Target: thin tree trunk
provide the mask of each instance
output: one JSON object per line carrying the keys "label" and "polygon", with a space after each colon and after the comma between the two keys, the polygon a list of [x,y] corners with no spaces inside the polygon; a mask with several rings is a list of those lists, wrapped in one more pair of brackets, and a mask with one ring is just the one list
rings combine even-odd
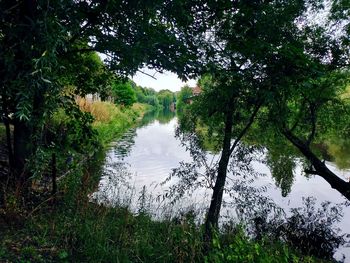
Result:
{"label": "thin tree trunk", "polygon": [[226,113],[225,120],[225,127],[223,145],[222,154],[219,163],[217,178],[215,184],[213,191],[213,194],[210,205],[205,224],[205,231],[204,236],[205,246],[209,247],[212,239],[212,230],[218,227],[218,220],[220,213],[224,189],[227,173],[227,169],[229,162],[231,152],[230,151],[232,134],[233,120],[232,111]]}
{"label": "thin tree trunk", "polygon": [[8,114],[6,97],[3,93],[2,98],[2,105],[3,117],[3,121],[6,131],[7,153],[8,152],[9,172],[10,176],[12,175],[14,166],[14,160],[12,143],[11,136],[10,123]]}
{"label": "thin tree trunk", "polygon": [[12,146],[11,134],[10,125],[8,121],[9,120],[5,121],[4,120],[6,130],[7,148],[8,152],[9,166],[10,173],[13,169],[14,165],[13,155]]}
{"label": "thin tree trunk", "polygon": [[12,142],[11,135],[10,124],[8,118],[8,116],[4,116],[3,119],[4,117],[3,121],[5,126],[6,132],[7,149],[8,153],[9,169],[10,176],[13,172],[14,166],[14,160]]}
{"label": "thin tree trunk", "polygon": [[345,181],[340,178],[330,170],[327,167],[310,149],[308,145],[298,138],[288,130],[281,132],[294,146],[298,148],[303,155],[309,160],[312,165],[314,169],[313,171],[305,171],[311,174],[316,174],[320,176],[326,180],[330,184],[332,188],[336,189],[340,193],[350,201],[350,183]]}
{"label": "thin tree trunk", "polygon": [[16,180],[17,188],[17,194],[19,195],[26,183],[27,175],[25,169],[26,160],[30,155],[30,146],[29,148],[31,137],[31,133],[29,128],[26,123],[19,120],[15,120],[14,125],[14,143],[13,141],[14,149],[14,164],[15,162],[14,172]]}
{"label": "thin tree trunk", "polygon": [[51,162],[52,168],[52,196],[54,196],[57,192],[57,179],[56,181],[57,176],[56,159],[56,154],[54,153],[52,153],[52,164]]}

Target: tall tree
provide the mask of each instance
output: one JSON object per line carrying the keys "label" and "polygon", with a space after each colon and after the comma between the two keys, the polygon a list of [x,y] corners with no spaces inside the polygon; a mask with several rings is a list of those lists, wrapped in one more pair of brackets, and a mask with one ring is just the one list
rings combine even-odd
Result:
{"label": "tall tree", "polygon": [[[79,78],[84,83],[79,83],[82,93],[92,85],[78,72],[71,72],[75,67],[71,64],[84,57],[83,53],[98,52],[103,53],[108,57],[105,61],[110,69],[124,75],[135,73],[140,66],[148,65],[159,70],[165,68],[178,73],[183,77],[189,74],[194,68],[196,56],[195,47],[184,35],[179,32],[179,28],[185,28],[191,21],[188,14],[170,11],[177,5],[182,5],[184,1],[154,1],[150,2],[140,1],[72,1],[24,0],[12,1],[6,0],[0,2],[0,70],[2,114],[5,125],[13,124],[14,128],[13,149],[9,148],[10,163],[15,171],[16,180],[24,182],[28,179],[28,172],[26,168],[27,160],[34,155],[40,144],[44,124],[46,120],[58,107],[68,103],[61,98],[67,98],[65,91],[65,85],[79,82]],[[194,12],[194,8],[188,8],[189,12]],[[71,76],[68,84],[66,76]],[[79,77],[74,79],[74,73]]]}
{"label": "tall tree", "polygon": [[[298,27],[295,22],[307,9],[304,1],[239,1],[220,5],[213,16],[211,28],[207,36],[206,51],[208,62],[208,71],[213,77],[213,96],[206,101],[212,105],[208,107],[207,115],[210,119],[216,113],[221,114],[222,130],[222,151],[210,206],[206,221],[206,231],[205,238],[211,240],[211,227],[217,227],[227,173],[227,168],[231,154],[235,151],[241,140],[253,123],[260,109],[270,98],[271,91],[283,82],[280,78],[270,73],[266,69],[278,51],[297,48],[301,45],[298,41]],[[290,75],[295,77],[298,72],[291,72]],[[273,67],[279,67],[275,63]]]}
{"label": "tall tree", "polygon": [[176,108],[178,112],[182,112],[186,104],[188,104],[189,101],[188,100],[193,96],[192,91],[192,90],[189,86],[185,85],[185,86],[181,88],[181,90],[177,93],[176,98]]}
{"label": "tall tree", "polygon": [[136,102],[136,93],[129,82],[121,82],[117,81],[113,83],[112,88],[112,95],[114,98],[115,103],[123,105],[128,107],[129,106]]}
{"label": "tall tree", "polygon": [[[219,120],[222,136],[222,151],[210,206],[206,221],[206,239],[211,240],[211,227],[217,227],[225,184],[228,163],[231,155],[242,138],[249,129],[261,108],[263,113],[269,112],[271,116],[265,125],[273,125],[307,157],[320,172],[325,166],[303,146],[309,145],[315,134],[315,114],[326,97],[334,99],[337,86],[341,86],[345,79],[344,72],[336,72],[338,65],[346,65],[347,57],[343,42],[331,38],[325,26],[309,25],[310,12],[325,12],[321,1],[239,1],[233,2],[223,1],[218,4],[208,3],[208,9],[213,11],[207,20],[209,29],[203,36],[203,56],[206,60],[206,66],[203,72],[208,72],[212,77],[210,81],[201,85],[208,85],[209,89],[204,89],[203,100],[199,100],[201,110],[196,112],[199,117],[207,120],[207,125],[213,125],[213,117]],[[307,134],[307,129],[311,127],[311,131],[304,142],[290,132],[292,127],[296,126],[301,124],[299,136]],[[334,177],[334,181],[331,186],[338,186],[342,193],[347,194],[347,186]],[[292,125],[291,114],[305,120]],[[329,171],[324,171],[324,178],[330,179]],[[338,82],[332,76],[338,76]]]}

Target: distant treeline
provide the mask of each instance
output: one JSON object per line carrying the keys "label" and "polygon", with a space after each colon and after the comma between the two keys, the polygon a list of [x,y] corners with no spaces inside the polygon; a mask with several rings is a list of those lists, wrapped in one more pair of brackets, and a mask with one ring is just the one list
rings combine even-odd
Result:
{"label": "distant treeline", "polygon": [[124,80],[115,80],[111,86],[110,95],[113,99],[115,103],[124,105],[129,106],[136,102],[148,104],[153,106],[157,108],[170,109],[176,102],[176,97],[175,93],[167,89],[161,90],[158,92],[151,88],[139,86],[133,81],[129,79]]}

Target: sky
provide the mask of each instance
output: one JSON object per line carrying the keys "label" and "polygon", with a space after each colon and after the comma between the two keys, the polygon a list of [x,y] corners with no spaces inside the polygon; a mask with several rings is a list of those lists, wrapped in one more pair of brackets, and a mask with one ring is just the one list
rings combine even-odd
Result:
{"label": "sky", "polygon": [[144,87],[152,88],[158,91],[162,89],[168,89],[174,92],[179,90],[186,84],[190,86],[190,87],[194,87],[196,84],[196,80],[190,80],[186,83],[181,81],[177,76],[176,74],[166,71],[165,70],[162,74],[150,69],[145,68],[140,70],[141,71],[146,73],[155,77],[157,79],[155,79],[142,73],[138,71],[136,75],[132,77],[133,81],[138,85]]}

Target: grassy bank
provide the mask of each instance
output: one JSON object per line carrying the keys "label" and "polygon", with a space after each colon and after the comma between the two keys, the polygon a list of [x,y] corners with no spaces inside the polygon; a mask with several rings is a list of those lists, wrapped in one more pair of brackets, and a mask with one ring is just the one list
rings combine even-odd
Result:
{"label": "grassy bank", "polygon": [[91,113],[95,120],[93,126],[96,130],[98,134],[98,139],[101,144],[105,146],[109,143],[115,139],[119,137],[129,128],[137,123],[147,111],[151,111],[153,109],[151,105],[136,103],[131,107],[116,106],[115,104],[108,102],[96,102],[92,103],[87,101],[83,99],[77,100],[77,102],[82,110]]}
{"label": "grassy bank", "polygon": [[[203,251],[202,242],[202,226],[195,223],[193,214],[189,213],[177,218],[160,221],[155,221],[149,216],[150,212],[143,210],[138,214],[132,214],[127,207],[110,208],[102,206],[92,202],[89,197],[96,189],[96,184],[101,173],[98,169],[99,165],[94,163],[93,158],[88,160],[91,167],[95,167],[96,171],[78,166],[59,182],[60,193],[54,201],[49,196],[41,195],[33,204],[26,206],[26,210],[19,210],[15,207],[0,212],[0,262],[133,262],[216,262],[323,262],[308,256],[305,256],[285,244],[267,239],[254,240],[247,237],[239,226],[232,225],[216,235],[211,251]],[[146,110],[150,110],[146,106],[137,104],[130,108],[116,107],[110,103],[100,102],[91,104],[84,102],[79,106],[85,111],[91,112],[95,119],[93,125],[98,133],[98,138],[102,144],[106,145],[120,135],[127,129],[136,123]],[[140,203],[140,208],[148,206]]]}
{"label": "grassy bank", "polygon": [[304,256],[285,245],[265,239],[254,241],[246,237],[239,227],[219,234],[214,241],[213,248],[209,253],[203,254],[201,238],[202,234],[201,227],[194,223],[190,215],[176,220],[153,221],[147,214],[132,215],[126,208],[118,208],[114,209],[103,207],[87,202],[80,202],[78,206],[69,206],[63,203],[53,209],[48,207],[26,219],[25,224],[21,227],[10,228],[5,231],[0,252],[0,260],[11,262],[161,262],[249,262],[295,262],[327,262]]}

